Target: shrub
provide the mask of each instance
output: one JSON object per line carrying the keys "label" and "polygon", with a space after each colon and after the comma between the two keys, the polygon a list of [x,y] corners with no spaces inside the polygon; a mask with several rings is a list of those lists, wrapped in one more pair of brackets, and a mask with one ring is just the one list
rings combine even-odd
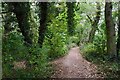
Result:
{"label": "shrub", "polygon": [[79,38],[75,36],[72,36],[68,38],[67,43],[69,49],[78,45],[79,45]]}
{"label": "shrub", "polygon": [[[42,49],[37,46],[32,46],[28,47],[24,46],[23,41],[24,43],[23,38],[21,34],[17,32],[13,32],[9,34],[7,38],[3,41],[3,57],[2,55],[3,63],[3,78],[32,78],[36,77],[41,78],[39,77],[44,78],[49,77],[51,73],[51,65],[48,64],[48,57],[47,55],[49,50],[47,48],[43,47]],[[14,69],[14,62],[18,62],[20,61],[24,61],[28,62],[26,63],[27,65],[25,69],[20,69],[18,68]]]}
{"label": "shrub", "polygon": [[81,50],[83,55],[87,60],[91,60],[95,57],[98,56],[96,52],[96,49],[94,44],[88,43],[89,44],[85,44]]}

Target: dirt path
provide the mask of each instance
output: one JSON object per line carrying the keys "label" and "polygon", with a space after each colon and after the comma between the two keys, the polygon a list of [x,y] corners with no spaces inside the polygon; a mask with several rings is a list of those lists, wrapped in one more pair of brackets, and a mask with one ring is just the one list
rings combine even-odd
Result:
{"label": "dirt path", "polygon": [[73,47],[75,48],[71,48],[68,55],[65,56],[52,62],[52,63],[54,66],[55,72],[52,76],[52,78],[95,78],[99,76],[97,73],[97,67],[93,64],[89,62],[83,58],[79,51],[79,47]]}

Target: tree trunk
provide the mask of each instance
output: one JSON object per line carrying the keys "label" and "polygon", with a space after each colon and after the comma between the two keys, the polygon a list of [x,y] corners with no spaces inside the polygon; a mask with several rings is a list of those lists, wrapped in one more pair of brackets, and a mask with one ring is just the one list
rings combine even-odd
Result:
{"label": "tree trunk", "polygon": [[73,2],[66,2],[67,8],[68,8],[67,13],[67,18],[68,22],[67,20],[68,28],[68,33],[70,36],[74,35],[74,31],[75,33],[74,28],[75,28],[74,23],[74,7],[75,3]]}
{"label": "tree trunk", "polygon": [[32,38],[33,35],[31,31],[30,30],[30,24],[29,20],[30,12],[30,6],[29,2],[23,2],[25,3],[21,2],[13,2],[12,4],[14,8],[14,11],[13,12],[15,13],[18,23],[18,24],[23,36],[24,36],[24,40],[26,45],[31,45],[33,43],[32,40],[33,36]]}
{"label": "tree trunk", "polygon": [[[2,19],[3,23],[4,31],[4,35],[6,35],[13,30],[15,29],[11,26],[11,22],[13,22],[13,18],[11,10],[10,12],[11,8],[10,10],[11,6],[9,6],[9,5],[6,1],[6,3],[1,3],[2,5],[2,17],[3,21]],[[7,5],[5,4],[7,3]]]}
{"label": "tree trunk", "polygon": [[117,57],[120,51],[120,2],[118,2],[118,32],[117,45]]}
{"label": "tree trunk", "polygon": [[116,41],[115,28],[112,17],[112,2],[106,2],[105,7],[105,19],[107,34],[106,32],[107,40],[107,52],[110,56],[110,58],[115,58],[116,56]]}
{"label": "tree trunk", "polygon": [[[92,43],[95,35],[95,33],[97,29],[98,24],[100,19],[100,15],[101,11],[99,10],[101,10],[99,1],[97,4],[97,8],[96,17],[95,16],[94,21],[91,21],[92,28],[90,32],[89,39],[88,43],[89,42]],[[89,16],[87,17],[91,20]]]}
{"label": "tree trunk", "polygon": [[40,46],[41,49],[45,36],[45,34],[47,27],[46,22],[47,24],[47,4],[49,3],[45,2],[41,2],[40,4],[39,2],[39,6],[40,10],[39,9],[40,13],[39,15],[40,21],[39,34],[38,42]]}

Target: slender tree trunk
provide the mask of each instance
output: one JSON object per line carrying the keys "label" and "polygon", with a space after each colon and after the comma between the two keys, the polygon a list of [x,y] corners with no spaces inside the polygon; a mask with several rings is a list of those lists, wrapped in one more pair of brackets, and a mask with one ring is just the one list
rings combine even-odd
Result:
{"label": "slender tree trunk", "polygon": [[40,5],[39,6],[40,10],[39,9],[40,13],[39,15],[40,21],[39,34],[38,42],[40,46],[41,49],[45,36],[45,34],[47,27],[46,22],[47,24],[47,12],[48,14],[47,9],[48,9],[47,6],[48,3],[46,2],[42,2],[38,4]]}
{"label": "slender tree trunk", "polygon": [[16,16],[20,30],[21,30],[23,37],[24,35],[24,40],[26,45],[30,45],[34,42],[32,40],[33,36],[32,38],[33,35],[30,29],[30,24],[29,20],[30,12],[30,6],[29,2],[23,2],[25,3],[21,2],[16,2],[12,3],[12,4],[14,8],[14,12]]}
{"label": "slender tree trunk", "polygon": [[[98,24],[100,19],[100,15],[101,11],[99,10],[101,10],[99,1],[97,4],[97,8],[96,17],[95,16],[94,21],[91,21],[92,28],[90,32],[89,39],[88,43],[89,42],[92,43],[95,35],[95,33],[97,29]],[[88,18],[90,19],[89,15]]]}
{"label": "slender tree trunk", "polygon": [[118,2],[118,32],[117,45],[117,57],[120,51],[120,2]]}
{"label": "slender tree trunk", "polygon": [[107,34],[106,33],[107,39],[107,52],[110,56],[110,58],[112,58],[116,57],[116,41],[115,28],[112,17],[112,2],[106,2],[105,7],[105,19]]}
{"label": "slender tree trunk", "polygon": [[67,12],[67,18],[68,22],[67,20],[68,28],[68,33],[70,36],[74,35],[74,31],[75,33],[74,28],[75,28],[74,21],[74,9],[75,3],[73,2],[67,2],[66,4],[68,9]]}

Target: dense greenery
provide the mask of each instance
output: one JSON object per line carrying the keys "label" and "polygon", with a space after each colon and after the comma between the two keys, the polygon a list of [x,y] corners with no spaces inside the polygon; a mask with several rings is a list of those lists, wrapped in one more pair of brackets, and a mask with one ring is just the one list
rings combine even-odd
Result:
{"label": "dense greenery", "polygon": [[50,61],[65,55],[71,47],[78,46],[80,47],[80,50],[83,56],[88,60],[100,66],[100,70],[104,71],[106,72],[108,77],[118,77],[120,72],[120,44],[119,46],[120,40],[120,16],[119,18],[120,10],[120,3],[114,3],[110,2],[104,3],[87,3],[85,2],[81,3],[75,2],[71,3],[67,2],[68,3],[62,2],[50,2],[52,3],[46,2],[31,2],[33,3],[27,2],[22,3],[20,2],[14,2],[12,3],[2,2],[2,25],[0,29],[0,32],[2,32],[2,56],[3,66],[2,64],[3,70],[3,78],[35,78],[33,77],[42,78],[47,78],[51,76],[52,74],[53,69],[51,63],[50,65]]}

